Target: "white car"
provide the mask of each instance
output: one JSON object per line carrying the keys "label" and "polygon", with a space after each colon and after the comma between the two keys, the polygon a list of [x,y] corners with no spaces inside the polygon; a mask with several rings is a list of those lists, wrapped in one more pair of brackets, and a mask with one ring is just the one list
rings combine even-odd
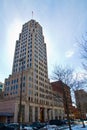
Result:
{"label": "white car", "polygon": [[33,128],[29,126],[25,126],[23,130],[33,130]]}
{"label": "white car", "polygon": [[48,130],[59,130],[58,127],[59,126],[53,125],[46,125],[44,128]]}

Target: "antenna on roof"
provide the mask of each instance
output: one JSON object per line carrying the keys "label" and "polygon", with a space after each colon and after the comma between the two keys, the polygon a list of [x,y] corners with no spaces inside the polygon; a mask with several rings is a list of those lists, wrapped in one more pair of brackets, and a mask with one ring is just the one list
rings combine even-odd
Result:
{"label": "antenna on roof", "polygon": [[32,12],[32,20],[33,18],[33,10]]}

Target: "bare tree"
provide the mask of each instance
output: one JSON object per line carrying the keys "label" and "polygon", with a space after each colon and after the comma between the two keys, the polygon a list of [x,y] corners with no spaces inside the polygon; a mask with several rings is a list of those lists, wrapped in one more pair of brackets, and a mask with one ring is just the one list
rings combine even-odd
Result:
{"label": "bare tree", "polygon": [[53,74],[53,79],[60,81],[64,82],[63,83],[68,85],[69,87],[70,85],[72,80],[73,74],[73,69],[72,69],[68,66],[64,66],[64,67],[60,65],[56,66],[55,66]]}
{"label": "bare tree", "polygon": [[82,36],[82,41],[77,43],[79,43],[81,57],[83,60],[82,64],[84,69],[87,71],[87,32],[85,36]]}
{"label": "bare tree", "polygon": [[[68,123],[69,125],[69,129],[71,130],[71,127],[69,114],[70,114],[68,102],[66,93],[64,88],[66,85],[70,87],[72,93],[73,93],[77,90],[84,88],[84,87],[86,83],[84,78],[82,79],[79,78],[79,74],[75,74],[73,69],[68,66],[62,67],[64,66],[57,65],[59,66],[55,66],[53,74],[53,79],[57,80],[58,81],[62,81],[63,85],[62,83],[63,97],[63,99],[65,103],[66,109],[68,111],[66,111]],[[82,120],[83,127],[85,127],[84,121]],[[82,116],[81,112],[80,110],[81,118]]]}

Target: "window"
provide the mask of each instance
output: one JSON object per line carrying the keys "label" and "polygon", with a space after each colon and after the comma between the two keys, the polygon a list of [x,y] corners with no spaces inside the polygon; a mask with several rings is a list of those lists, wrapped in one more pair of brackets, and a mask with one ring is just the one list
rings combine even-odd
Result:
{"label": "window", "polygon": [[30,63],[30,67],[32,67],[32,63]]}
{"label": "window", "polygon": [[33,85],[29,83],[29,88],[33,87],[31,86]]}
{"label": "window", "polygon": [[18,85],[14,86],[17,88],[15,89],[18,89]]}
{"label": "window", "polygon": [[24,75],[23,80],[25,80],[25,76]]}
{"label": "window", "polygon": [[33,78],[29,77],[29,81],[32,81],[32,79]]}

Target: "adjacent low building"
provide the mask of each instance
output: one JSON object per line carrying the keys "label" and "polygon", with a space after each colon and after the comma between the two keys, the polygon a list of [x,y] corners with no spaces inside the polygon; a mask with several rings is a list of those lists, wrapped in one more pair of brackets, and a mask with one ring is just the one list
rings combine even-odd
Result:
{"label": "adjacent low building", "polygon": [[[61,81],[56,81],[51,83],[53,91],[54,91],[59,95],[56,97],[60,97],[60,102],[62,102],[64,107],[65,115],[64,117],[67,118],[67,110],[71,119],[72,118],[74,117],[72,109],[72,103],[71,96],[70,87],[65,84]],[[67,109],[67,107],[68,107],[68,108]]]}
{"label": "adjacent low building", "polygon": [[79,90],[76,90],[75,92],[76,104],[78,109],[80,113],[80,118],[87,118],[86,114],[87,116],[87,92],[82,89]]}

